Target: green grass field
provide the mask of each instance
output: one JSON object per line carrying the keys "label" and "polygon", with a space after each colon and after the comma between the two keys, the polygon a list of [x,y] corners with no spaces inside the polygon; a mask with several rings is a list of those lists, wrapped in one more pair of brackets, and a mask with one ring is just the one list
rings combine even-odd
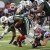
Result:
{"label": "green grass field", "polygon": [[[0,50],[50,50],[50,39],[48,42],[46,46],[47,47],[39,47],[35,49],[36,48],[32,48],[32,46],[26,39],[26,44],[28,45],[24,45],[23,43],[23,47],[14,46],[13,44],[9,44],[10,39],[11,40],[12,35],[11,31],[10,33],[6,34],[3,39],[0,40]],[[1,34],[3,29],[0,27],[0,34]],[[19,33],[18,31],[16,35],[20,34]]]}

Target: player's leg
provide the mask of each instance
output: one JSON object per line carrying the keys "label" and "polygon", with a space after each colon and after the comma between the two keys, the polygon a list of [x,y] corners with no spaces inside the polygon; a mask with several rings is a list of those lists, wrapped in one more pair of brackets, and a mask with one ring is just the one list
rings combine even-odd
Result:
{"label": "player's leg", "polygon": [[[22,36],[19,37],[22,37],[17,39],[22,39],[20,42],[23,42],[21,41],[25,39],[26,38],[23,39],[21,38],[26,36],[24,35],[27,35],[29,26],[28,23],[28,19],[26,18],[25,17],[21,25],[20,24],[20,28],[18,29]],[[27,27],[28,27],[28,28],[27,29]]]}
{"label": "player's leg", "polygon": [[44,34],[43,43],[40,45],[45,46],[46,46],[47,43],[49,38],[50,38],[50,32],[47,32]]}
{"label": "player's leg", "polygon": [[14,40],[16,36],[16,31],[14,26],[15,25],[11,26],[12,36],[12,38],[9,44],[11,44]]}
{"label": "player's leg", "polygon": [[24,31],[23,22],[20,26],[19,28],[18,26],[18,31],[20,32],[20,36],[19,34],[16,40],[16,44],[14,44],[20,47],[23,46],[21,44],[22,40],[26,39],[25,38]]}
{"label": "player's leg", "polygon": [[21,25],[16,25],[16,27],[20,33],[17,38],[15,42],[14,41],[14,45],[16,45],[20,47],[22,46],[21,43],[23,39],[24,41],[25,37],[23,33],[23,28],[24,30],[23,25],[23,23],[19,24]]}
{"label": "player's leg", "polygon": [[40,39],[41,41],[41,39],[37,37],[38,38],[35,38],[32,44],[32,48],[36,48],[37,46],[41,46]]}
{"label": "player's leg", "polygon": [[19,27],[18,29],[21,34],[22,35],[18,35],[17,40],[18,45],[21,46],[22,39],[23,41],[25,39],[25,35],[27,35],[27,29],[28,31],[27,26],[30,27],[27,25],[26,24],[27,21],[25,20],[22,21],[24,22],[20,25],[20,29]]}
{"label": "player's leg", "polygon": [[23,39],[24,41],[25,37],[23,34],[19,34],[16,39],[16,42],[15,40],[13,44],[17,46],[22,47],[22,44],[21,43]]}
{"label": "player's leg", "polygon": [[47,42],[48,42],[48,38],[44,38],[43,41],[44,42],[40,45],[42,46],[46,46]]}
{"label": "player's leg", "polygon": [[[31,38],[30,40],[29,31],[29,22],[28,18],[24,18],[24,22],[26,22],[24,24],[25,30],[24,30],[26,38],[31,44],[32,42]],[[32,35],[31,32],[30,34]]]}
{"label": "player's leg", "polygon": [[9,32],[10,30],[8,26],[5,26],[4,30],[0,36],[0,39],[4,37],[3,36]]}

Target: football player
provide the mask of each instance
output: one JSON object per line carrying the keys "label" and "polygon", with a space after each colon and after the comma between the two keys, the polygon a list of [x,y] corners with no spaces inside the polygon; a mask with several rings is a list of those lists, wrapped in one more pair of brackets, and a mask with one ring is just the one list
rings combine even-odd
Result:
{"label": "football player", "polygon": [[[16,29],[18,29],[19,32],[20,32],[20,35],[19,34],[15,42],[13,43],[18,46],[21,47],[22,45],[21,45],[22,40],[24,40],[25,39],[25,35],[27,35],[28,32],[29,32],[29,21],[28,20],[27,17],[22,17],[20,14],[19,16],[16,16],[15,20],[16,18],[15,27],[16,27]],[[17,17],[18,17],[18,18]],[[15,43],[16,42],[16,43]]]}
{"label": "football player", "polygon": [[[35,27],[32,29],[34,29],[34,33],[35,39],[32,45],[33,48],[36,48],[38,46],[46,46],[47,42],[50,37],[50,32],[47,31],[42,27],[38,24],[36,23]],[[41,39],[43,42],[42,44],[40,41]]]}
{"label": "football player", "polygon": [[13,18],[15,17],[11,16],[10,17],[10,13],[6,13],[6,15],[1,17],[1,22],[4,26],[5,24],[5,26],[4,30],[0,36],[0,39],[2,39],[4,35],[11,31],[12,31],[13,36],[12,34],[12,40],[9,42],[12,43],[16,35],[16,33],[14,23],[14,19]]}
{"label": "football player", "polygon": [[16,3],[12,3],[11,2],[10,7],[9,9],[5,8],[4,13],[6,9],[8,12],[8,13],[12,13],[9,15],[15,15],[16,13],[17,8],[16,7]]}
{"label": "football player", "polygon": [[[43,11],[44,9],[45,13],[45,16],[43,16],[43,21],[40,22],[40,25],[44,25],[43,24],[45,18],[44,17],[50,16],[49,12],[50,14],[50,5],[49,7],[50,3],[49,4],[50,0],[44,0],[46,1],[42,0],[34,0],[37,2],[37,6],[38,6],[36,10],[32,9],[33,12],[35,13],[39,13]],[[47,7],[47,5],[48,5],[48,6]],[[49,11],[46,11],[47,10]]]}

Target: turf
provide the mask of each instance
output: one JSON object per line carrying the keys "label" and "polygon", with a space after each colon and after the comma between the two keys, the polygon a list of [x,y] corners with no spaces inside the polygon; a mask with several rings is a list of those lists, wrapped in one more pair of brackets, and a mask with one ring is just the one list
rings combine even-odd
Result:
{"label": "turf", "polygon": [[[32,46],[28,41],[27,39],[26,42],[27,45],[21,44],[24,46],[22,47],[14,46],[13,44],[9,44],[10,40],[11,40],[12,34],[10,31],[9,33],[4,36],[3,39],[0,40],[0,50],[50,50],[50,39],[48,42],[46,46],[47,47],[44,47],[32,48]],[[1,34],[3,29],[0,27],[0,36]],[[18,31],[16,35],[18,36],[19,32]],[[31,31],[33,31],[32,29]],[[15,37],[15,39],[16,39],[16,38]]]}

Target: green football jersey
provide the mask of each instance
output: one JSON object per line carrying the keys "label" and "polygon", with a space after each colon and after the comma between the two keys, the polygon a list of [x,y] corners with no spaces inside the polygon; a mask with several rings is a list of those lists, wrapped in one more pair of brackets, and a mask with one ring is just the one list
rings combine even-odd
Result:
{"label": "green football jersey", "polygon": [[50,16],[50,7],[48,3],[48,2],[45,1],[44,4],[44,10],[46,14],[46,16]]}

